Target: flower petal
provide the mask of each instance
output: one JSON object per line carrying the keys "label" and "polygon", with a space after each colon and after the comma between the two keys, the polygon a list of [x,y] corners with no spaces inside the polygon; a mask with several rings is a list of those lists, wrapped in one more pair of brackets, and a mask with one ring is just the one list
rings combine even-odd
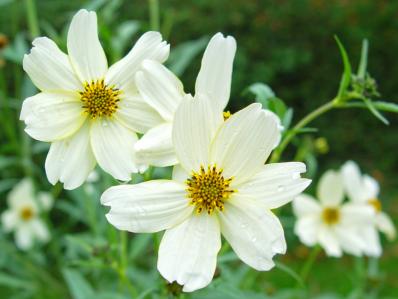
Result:
{"label": "flower petal", "polygon": [[375,257],[379,257],[382,253],[382,249],[378,231],[377,230],[374,226],[365,226],[360,229],[360,235],[364,242],[363,251],[367,256]]}
{"label": "flower petal", "polygon": [[222,113],[215,111],[211,105],[209,98],[203,95],[196,95],[194,100],[188,95],[182,102],[176,112],[173,125],[172,138],[178,160],[187,172],[198,171],[201,165],[206,166],[209,162],[209,153],[210,145],[218,128],[223,121]]}
{"label": "flower petal", "polygon": [[72,68],[67,55],[61,51],[53,41],[45,37],[39,37],[32,42],[33,46],[29,54],[24,55],[23,62],[23,68],[33,82],[40,90],[53,91],[67,90],[72,91],[80,90],[82,86],[75,74]]}
{"label": "flower petal", "polygon": [[335,229],[335,233],[339,241],[341,248],[346,252],[356,256],[362,256],[364,250],[366,245],[365,244],[362,236],[359,235],[358,230],[354,227],[349,227],[341,225],[336,225]]}
{"label": "flower petal", "polygon": [[49,241],[50,237],[50,233],[47,227],[43,221],[39,219],[34,219],[30,222],[30,226],[31,234],[35,236],[36,236],[36,238],[42,242],[46,242]]}
{"label": "flower petal", "polygon": [[343,182],[341,176],[338,172],[332,170],[328,170],[330,171],[325,172],[318,183],[317,196],[323,205],[330,206],[338,206],[342,202],[344,197],[344,193]]}
{"label": "flower petal", "polygon": [[95,168],[96,162],[91,148],[90,139],[89,125],[87,121],[78,132],[68,138],[52,143],[45,163],[45,169],[49,182],[54,185],[58,181],[64,183],[64,188],[69,190],[74,189],[83,184],[90,173]]}
{"label": "flower petal", "polygon": [[341,207],[341,222],[347,227],[352,227],[354,226],[359,227],[374,224],[375,216],[375,212],[373,207],[367,204],[347,203]]}
{"label": "flower petal", "polygon": [[23,103],[21,115],[26,125],[25,131],[33,138],[42,141],[50,142],[68,137],[77,131],[82,125],[86,118],[80,103],[73,94],[65,93],[51,93],[43,92],[26,99]]}
{"label": "flower petal", "polygon": [[33,183],[32,183],[31,179],[27,178],[25,178],[18,183],[7,196],[7,201],[9,206],[13,209],[18,209],[21,205],[22,204],[24,205],[29,203],[30,204],[35,206],[35,202],[34,197],[35,196]]}
{"label": "flower petal", "polygon": [[339,257],[343,256],[342,255],[342,250],[338,239],[334,230],[330,229],[331,228],[325,225],[321,225],[319,229],[318,238],[319,236],[319,244],[323,247],[325,251],[328,256]]}
{"label": "flower petal", "polygon": [[362,178],[360,170],[357,164],[353,161],[347,161],[342,167],[341,171],[344,185],[346,191],[350,199],[354,201],[362,201],[367,200],[362,197],[363,191]]}
{"label": "flower petal", "polygon": [[162,239],[159,250],[158,269],[162,276],[170,282],[176,281],[179,284],[184,286],[182,291],[191,292],[206,286],[211,282],[216,268],[216,264],[217,254],[221,247],[221,239],[219,225],[217,218],[210,216],[205,213],[192,216],[179,225],[166,231]]}
{"label": "flower petal", "polygon": [[200,70],[196,80],[195,91],[197,93],[201,93],[208,94],[215,106],[214,107],[223,111],[227,104],[230,96],[231,80],[232,76],[233,62],[236,50],[236,42],[234,38],[230,36],[225,37],[220,33],[213,36],[208,45],[203,56]]}
{"label": "flower petal", "polygon": [[115,118],[125,126],[131,130],[137,132],[142,133],[146,133],[150,129],[164,122],[161,116],[152,108],[148,104],[144,102],[142,98],[136,95],[133,95],[129,93],[124,93],[122,99],[118,104],[118,108],[115,114]]}
{"label": "flower petal", "polygon": [[172,175],[172,179],[175,181],[183,183],[188,179],[189,175],[183,167],[182,168],[180,164],[178,164],[173,167]]}
{"label": "flower petal", "polygon": [[315,215],[310,215],[302,217],[297,220],[295,224],[294,231],[295,233],[299,238],[302,243],[308,246],[314,246],[318,241],[318,228],[321,223],[320,219],[319,214],[313,214]]}
{"label": "flower petal", "polygon": [[177,164],[178,162],[174,149],[172,142],[172,124],[168,123],[163,124],[155,127],[147,132],[135,145],[135,149],[137,152],[137,159],[140,163],[147,164],[159,167],[171,166]]}
{"label": "flower petal", "polygon": [[389,240],[391,241],[395,239],[396,237],[396,230],[391,218],[385,213],[383,212],[381,212],[377,214],[376,219],[377,228],[386,235]]}
{"label": "flower petal", "polygon": [[277,208],[289,202],[306,188],[311,182],[311,180],[300,178],[300,173],[306,172],[306,167],[304,163],[296,162],[292,162],[288,163],[277,163],[264,165],[262,170],[240,186],[238,188],[240,194],[258,199],[269,209]]}
{"label": "flower petal", "polygon": [[142,35],[131,50],[125,57],[114,64],[110,67],[106,76],[106,84],[114,85],[123,90],[131,88],[129,85],[135,86],[135,74],[140,68],[142,62],[146,59],[156,60],[162,63],[168,58],[170,48],[166,41],[162,41],[162,35],[158,32],[150,31]]}
{"label": "flower petal", "polygon": [[279,132],[275,119],[265,111],[261,109],[261,105],[257,103],[251,105],[240,111],[234,114],[222,124],[211,147],[211,161],[219,167],[223,169],[223,175],[228,178],[235,177],[231,185],[236,186],[246,181],[261,170],[275,143]]}
{"label": "flower petal", "polygon": [[[38,202],[40,203],[40,207],[46,211],[50,210],[53,205],[54,199],[51,193],[47,192],[39,192],[37,198]],[[79,169],[81,169],[81,165],[79,165]]]}
{"label": "flower petal", "polygon": [[297,217],[301,218],[302,217],[314,215],[320,215],[322,210],[322,209],[319,202],[314,198],[313,197],[306,194],[302,194],[298,196],[293,200],[293,211],[296,216]]}
{"label": "flower petal", "polygon": [[19,221],[19,215],[17,211],[12,209],[11,209],[3,212],[1,215],[2,229],[6,232],[10,232],[16,229],[18,225]]}
{"label": "flower petal", "polygon": [[224,211],[219,213],[222,233],[240,259],[250,266],[258,270],[263,271],[271,269],[274,265],[272,259],[275,254],[280,253],[285,253],[286,249],[286,244],[283,229],[277,217],[271,212],[265,209],[256,201],[236,195],[226,202]]}
{"label": "flower petal", "polygon": [[95,12],[82,9],[76,13],[71,22],[68,33],[67,42],[68,53],[73,67],[81,82],[88,82],[95,80],[103,79],[107,70],[107,60],[103,49],[98,38],[97,17]]}
{"label": "flower petal", "polygon": [[106,216],[109,222],[117,228],[121,230],[127,230],[131,232],[155,232],[170,228],[181,223],[193,213],[193,208],[186,196],[184,185],[176,182],[164,180],[154,180],[132,185],[124,185],[112,187],[104,192],[101,198],[101,204],[112,207]]}
{"label": "flower petal", "polygon": [[363,189],[364,197],[364,198],[368,200],[371,199],[377,199],[380,190],[379,183],[372,177],[368,175],[364,175],[362,178],[363,186],[362,191]]}
{"label": "flower petal", "polygon": [[29,225],[25,224],[26,225],[19,226],[16,231],[15,236],[15,241],[18,248],[23,250],[27,250],[31,248],[33,246],[34,238]]}
{"label": "flower petal", "polygon": [[91,145],[97,161],[101,168],[118,180],[127,181],[131,180],[131,173],[135,173],[139,171],[136,164],[136,160],[134,146],[138,138],[134,132],[128,129],[118,122],[110,119],[99,119],[91,123]]}
{"label": "flower petal", "polygon": [[174,114],[185,95],[182,84],[178,78],[173,73],[160,63],[156,61],[146,60],[142,64],[142,70],[136,73],[136,82],[139,92],[146,102],[162,116],[164,120],[172,122]]}

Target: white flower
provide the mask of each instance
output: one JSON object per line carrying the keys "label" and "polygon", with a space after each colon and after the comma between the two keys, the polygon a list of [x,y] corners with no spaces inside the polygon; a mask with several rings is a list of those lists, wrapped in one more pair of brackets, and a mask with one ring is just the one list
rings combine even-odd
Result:
{"label": "white flower", "polygon": [[154,232],[166,230],[159,248],[158,270],[170,282],[176,281],[188,292],[204,287],[210,283],[215,271],[217,254],[220,249],[222,233],[236,253],[245,263],[258,270],[270,270],[274,265],[272,259],[275,254],[285,253],[286,247],[283,229],[278,219],[270,210],[284,205],[309,185],[310,180],[300,178],[300,173],[305,172],[305,165],[301,163],[281,163],[264,165],[279,134],[278,125],[273,116],[261,109],[261,104],[253,104],[234,114],[225,121],[222,116],[214,107],[207,96],[199,95],[197,99],[183,100],[176,113],[172,133],[173,142],[179,164],[173,168],[173,180],[153,180],[134,185],[115,186],[109,189],[102,195],[101,203],[111,207],[107,220],[118,229],[134,232]]}
{"label": "white flower", "polygon": [[[377,227],[381,232],[385,233],[390,240],[396,239],[396,231],[393,223],[389,216],[382,211],[382,205],[379,199],[379,184],[375,179],[368,175],[362,175],[358,166],[354,161],[347,161],[342,168],[342,172],[345,188],[348,195],[351,200],[356,203],[369,205],[373,207],[376,213],[375,221]],[[372,237],[376,239],[376,236]]]}
{"label": "white flower", "polygon": [[[163,65],[155,61],[144,61],[141,71],[137,72],[136,76],[136,80],[139,92],[147,103],[161,115],[163,122],[150,130],[134,145],[137,152],[137,157],[145,163],[157,166],[166,166],[175,165],[178,161],[173,148],[172,139],[172,126],[175,113],[179,105],[185,97],[191,97],[184,92],[183,85],[177,77]],[[212,109],[222,114],[229,100],[234,56],[236,51],[236,42],[234,38],[230,36],[224,37],[221,33],[217,33],[211,39],[204,53],[201,64],[201,67],[196,80],[195,91],[195,99],[199,94],[206,95],[210,98]],[[279,118],[272,113],[271,115],[280,123]],[[278,144],[280,139],[276,139],[275,146]],[[223,116],[230,115],[229,113]]]}
{"label": "white flower", "polygon": [[322,176],[318,185],[317,194],[319,201],[309,195],[303,194],[294,199],[293,204],[293,209],[297,219],[295,226],[295,232],[303,243],[308,246],[321,245],[329,256],[341,257],[343,251],[358,256],[362,255],[368,247],[377,247],[377,243],[367,244],[363,236],[359,234],[359,230],[363,228],[369,231],[374,230],[372,219],[374,212],[370,207],[348,203],[343,203],[344,195],[343,184],[340,173],[330,170]]}
{"label": "white flower", "polygon": [[47,227],[44,222],[40,219],[40,213],[51,208],[53,200],[50,193],[40,192],[36,197],[32,183],[29,179],[24,179],[12,189],[7,198],[9,209],[2,213],[1,217],[3,228],[6,232],[15,232],[15,241],[17,246],[21,249],[25,250],[30,248],[33,246],[35,239],[43,243],[48,241],[51,238]]}
{"label": "white flower", "polygon": [[98,38],[96,13],[80,10],[73,18],[68,33],[67,43],[68,55],[64,54],[53,41],[45,37],[36,38],[33,42],[33,47],[30,53],[24,57],[23,66],[33,82],[42,92],[24,101],[20,118],[25,121],[27,133],[35,139],[52,143],[45,164],[48,179],[53,185],[58,181],[63,182],[65,189],[74,189],[82,184],[97,163],[107,172],[117,179],[125,181],[130,180],[131,173],[143,170],[137,163],[133,146],[137,140],[136,132],[143,133],[162,122],[160,115],[143,101],[138,94],[135,83],[135,75],[144,59],[151,59],[162,62],[167,59],[169,52],[169,45],[162,40],[159,32],[148,32],[143,35],[125,57],[108,68],[106,56]]}

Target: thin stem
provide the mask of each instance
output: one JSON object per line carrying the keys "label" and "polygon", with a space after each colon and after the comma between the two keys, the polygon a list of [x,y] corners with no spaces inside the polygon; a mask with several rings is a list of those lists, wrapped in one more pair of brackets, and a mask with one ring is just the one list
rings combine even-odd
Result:
{"label": "thin stem", "polygon": [[34,38],[40,35],[40,29],[39,29],[37,13],[36,4],[34,0],[25,0],[26,13],[27,17],[28,25],[31,37],[32,38]]}
{"label": "thin stem", "polygon": [[300,276],[304,284],[307,279],[310,271],[317,257],[321,251],[321,247],[319,246],[315,246],[312,250],[305,263],[300,272]]}
{"label": "thin stem", "polygon": [[120,259],[118,267],[118,273],[120,278],[122,282],[127,288],[132,298],[136,298],[138,294],[137,291],[131,283],[127,275],[128,260],[127,256],[128,244],[128,233],[125,231],[120,231],[120,244],[119,249]]}
{"label": "thin stem", "polygon": [[315,110],[310,113],[297,123],[287,134],[279,146],[274,152],[271,158],[271,162],[275,163],[279,161],[282,154],[286,147],[302,128],[321,115],[332,109],[338,105],[338,98],[336,98],[331,101],[319,107]]}
{"label": "thin stem", "polygon": [[150,26],[151,30],[158,31],[159,31],[160,27],[159,5],[159,0],[149,0],[149,8]]}

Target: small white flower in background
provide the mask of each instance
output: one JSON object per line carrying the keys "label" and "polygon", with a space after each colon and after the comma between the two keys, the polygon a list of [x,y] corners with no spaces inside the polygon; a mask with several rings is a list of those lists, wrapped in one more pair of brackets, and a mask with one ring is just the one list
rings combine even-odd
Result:
{"label": "small white flower in background", "polygon": [[368,251],[380,252],[379,246],[378,242],[368,243],[365,237],[358,232],[363,229],[369,231],[376,231],[373,222],[374,213],[373,209],[367,206],[350,203],[343,203],[344,197],[344,189],[342,179],[340,173],[331,170],[326,172],[321,178],[317,188],[317,196],[319,200],[305,194],[299,195],[293,202],[293,211],[297,218],[295,226],[295,232],[299,237],[301,242],[308,246],[312,246],[319,244],[323,247],[327,255],[338,257],[342,256],[343,251],[358,256],[360,256]]}
{"label": "small white flower in background", "polygon": [[225,237],[241,260],[257,270],[269,270],[274,266],[273,255],[286,253],[286,245],[283,229],[278,219],[271,211],[289,202],[310,184],[310,180],[301,178],[300,174],[306,171],[305,164],[296,162],[264,165],[279,135],[278,124],[273,115],[261,109],[261,104],[253,104],[234,114],[224,121],[223,115],[216,110],[207,96],[199,94],[198,99],[182,101],[176,113],[172,133],[172,138],[179,164],[173,168],[173,180],[153,180],[134,185],[123,185],[110,188],[102,195],[101,203],[112,208],[107,215],[108,221],[118,229],[145,233],[166,230],[161,242],[159,250],[158,269],[164,278],[171,282],[176,281],[187,292],[202,288],[211,282],[216,266],[217,254],[221,246],[221,234]]}
{"label": "small white flower in background", "polygon": [[122,59],[108,68],[106,56],[98,38],[96,13],[80,10],[73,18],[69,28],[67,41],[68,55],[64,54],[53,41],[45,37],[36,38],[33,42],[33,47],[30,54],[24,56],[23,67],[33,82],[42,92],[24,101],[20,117],[26,124],[26,132],[32,137],[38,140],[52,143],[45,164],[48,179],[53,185],[58,181],[64,183],[64,189],[74,189],[82,184],[97,163],[107,172],[117,179],[124,181],[130,180],[131,173],[144,170],[135,159],[134,145],[137,140],[136,132],[143,133],[162,122],[162,117],[139,97],[135,83],[135,74],[139,69],[143,60],[152,59],[160,63],[165,61],[169,54],[169,47],[158,32],[148,32],[141,36],[129,53]]}
{"label": "small white flower in background", "polygon": [[[173,73],[160,63],[155,61],[144,61],[142,68],[136,75],[136,82],[140,93],[146,102],[161,115],[163,122],[150,130],[134,145],[137,152],[137,156],[142,162],[156,166],[168,166],[177,164],[177,159],[172,142],[172,126],[175,113],[179,105],[184,98],[191,99],[191,95],[184,92],[183,84]],[[236,50],[236,42],[234,38],[230,36],[224,37],[221,33],[217,33],[211,39],[208,44],[203,56],[200,69],[196,81],[194,98],[198,100],[199,94],[206,95],[210,98],[212,109],[222,114],[229,100],[230,94],[233,63]],[[280,121],[278,117],[272,113],[272,114],[278,122],[280,128]],[[228,112],[223,115],[228,118],[231,113]],[[275,141],[275,146],[279,143],[280,138]]]}
{"label": "small white flower in background", "polygon": [[[345,188],[349,198],[352,202],[369,205],[374,208],[376,215],[375,220],[378,230],[386,234],[389,240],[395,239],[396,235],[396,231],[393,223],[389,216],[382,211],[382,205],[379,199],[379,192],[380,188],[378,182],[370,176],[366,174],[362,175],[358,166],[354,161],[347,161],[342,168],[342,172]],[[378,238],[378,236],[373,236],[373,238]]]}
{"label": "small white flower in background", "polygon": [[42,243],[49,241],[50,235],[47,227],[44,222],[40,219],[40,213],[51,208],[53,200],[49,193],[39,192],[36,196],[34,190],[32,183],[29,179],[24,179],[12,189],[7,198],[9,209],[3,212],[1,216],[2,224],[4,231],[9,232],[14,232],[16,245],[21,249],[26,250],[32,247],[35,241],[36,240]]}

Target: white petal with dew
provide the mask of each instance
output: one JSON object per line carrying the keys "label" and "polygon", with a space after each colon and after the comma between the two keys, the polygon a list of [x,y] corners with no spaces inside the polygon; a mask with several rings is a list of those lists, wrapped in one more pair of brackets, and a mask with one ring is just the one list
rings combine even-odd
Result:
{"label": "white petal with dew", "polygon": [[118,180],[127,181],[131,180],[131,173],[135,173],[138,172],[135,155],[134,146],[138,138],[135,133],[122,125],[118,122],[110,119],[102,118],[92,123],[90,132],[91,138],[91,145],[97,161],[101,168]]}
{"label": "white petal with dew", "polygon": [[81,103],[75,95],[71,93],[51,93],[43,92],[26,99],[23,103],[21,115],[24,119],[26,126],[25,131],[32,137],[38,140],[49,142],[62,139],[72,135],[81,127],[86,118],[86,116],[81,106]]}
{"label": "white petal with dew", "polygon": [[211,146],[211,162],[215,164],[223,170],[223,175],[228,178],[235,177],[231,185],[236,186],[248,180],[262,169],[264,164],[272,149],[279,132],[274,118],[269,115],[267,116],[261,108],[261,104],[253,104],[234,114],[222,124],[215,137],[215,139]]}
{"label": "white petal with dew", "polygon": [[287,163],[281,163],[267,164],[263,166],[263,169],[247,181],[238,187],[239,193],[245,196],[250,196],[259,200],[269,209],[277,208],[291,201],[296,196],[299,194],[310,184],[311,180],[305,179],[300,177],[300,173],[306,172],[306,168],[305,164],[298,162],[289,162]]}
{"label": "white petal with dew", "polygon": [[275,254],[283,254],[286,250],[286,244],[283,229],[277,217],[271,212],[265,209],[256,201],[236,195],[226,202],[224,211],[219,213],[222,233],[240,259],[247,264],[257,270],[264,271],[269,270],[275,265],[272,259]]}
{"label": "white petal with dew", "polygon": [[160,243],[158,263],[158,269],[162,276],[170,282],[176,281],[178,284],[183,285],[183,291],[187,292],[191,292],[206,286],[211,282],[216,268],[216,264],[217,254],[221,247],[221,240],[219,224],[216,217],[207,215],[205,212],[198,215],[194,215],[179,225],[166,231]]}
{"label": "white petal with dew", "polygon": [[58,181],[64,183],[64,189],[74,189],[82,185],[95,166],[96,162],[91,148],[89,123],[87,121],[77,133],[68,138],[52,143],[45,164],[45,168],[48,179],[51,184],[54,184]]}

